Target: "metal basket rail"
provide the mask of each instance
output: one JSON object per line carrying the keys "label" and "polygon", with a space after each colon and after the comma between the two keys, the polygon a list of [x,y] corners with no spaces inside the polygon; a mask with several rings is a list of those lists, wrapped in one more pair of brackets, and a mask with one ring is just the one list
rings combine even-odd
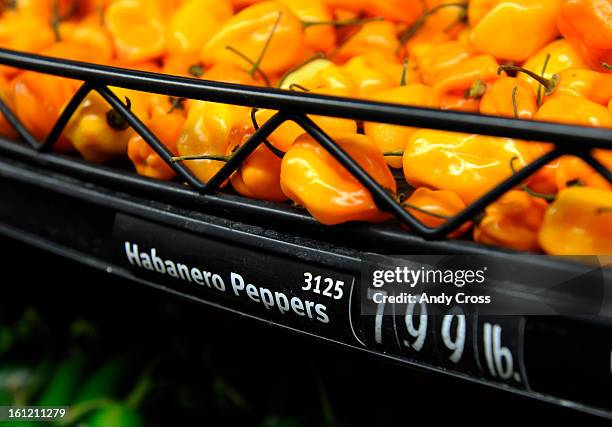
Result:
{"label": "metal basket rail", "polygon": [[[47,152],[51,150],[79,105],[92,90],[99,93],[133,128],[146,142],[184,181],[201,193],[214,193],[240,167],[241,163],[281,125],[287,121],[294,121],[317,141],[371,193],[377,206],[382,210],[391,213],[415,234],[427,239],[442,239],[473,218],[505,193],[520,184],[548,163],[564,155],[571,155],[581,158],[612,184],[612,172],[592,155],[594,149],[612,149],[612,130],[514,119],[421,108],[399,105],[231,84],[91,64],[0,49],[0,64],[37,72],[79,80],[83,82],[44,141],[37,141],[5,103],[0,99],[0,110],[22,138],[34,151]],[[437,228],[427,227],[409,212],[320,128],[309,118],[308,114],[442,130],[514,138],[534,142],[547,142],[553,144],[553,149],[509,177],[462,211]],[[258,129],[250,139],[239,148],[211,180],[204,184],[184,164],[171,161],[173,154],[129,108],[108,87],[112,86],[177,97],[275,110],[276,114]]]}

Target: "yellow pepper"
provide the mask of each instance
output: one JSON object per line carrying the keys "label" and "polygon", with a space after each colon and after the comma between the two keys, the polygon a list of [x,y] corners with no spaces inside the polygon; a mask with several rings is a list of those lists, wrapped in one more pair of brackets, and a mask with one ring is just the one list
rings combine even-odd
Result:
{"label": "yellow pepper", "polygon": [[[561,39],[552,42],[544,47],[533,55],[523,64],[523,68],[549,79],[555,74],[571,68],[588,68],[578,54],[566,40]],[[539,83],[531,77],[521,72],[517,77],[526,81],[532,85],[537,92]]]}
{"label": "yellow pepper", "polygon": [[233,7],[229,0],[191,0],[183,3],[173,14],[168,26],[168,34],[167,51],[172,54],[199,53],[203,45],[209,41],[227,20],[233,16]]}
{"label": "yellow pepper", "polygon": [[[406,104],[430,108],[436,108],[439,104],[438,98],[434,91],[431,87],[418,83],[414,83],[379,92],[370,98],[376,101]],[[366,122],[364,125],[365,134],[371,138],[383,153],[398,152],[403,151],[410,137],[417,129],[412,127],[392,125],[380,123]],[[387,164],[394,168],[401,168],[403,163],[401,156],[394,156],[390,155],[385,157]]]}
{"label": "yellow pepper", "polygon": [[559,0],[470,0],[468,18],[472,28],[470,40],[477,50],[483,53],[491,55],[500,60],[508,60],[521,62],[526,60],[541,48],[558,36],[556,20],[560,5]]}
{"label": "yellow pepper", "polygon": [[403,158],[404,175],[409,184],[416,187],[424,186],[434,189],[444,189],[454,191],[468,204],[472,203],[505,179],[512,175],[512,165],[517,169],[525,166],[533,157],[532,151],[525,142],[511,139],[424,129],[413,132],[407,143]]}
{"label": "yellow pepper", "polygon": [[524,251],[538,251],[540,247],[538,241],[538,233],[542,225],[548,204],[545,200],[534,197],[521,190],[511,190],[495,202],[486,208],[484,217],[474,229],[474,240],[481,243]]}
{"label": "yellow pepper", "polygon": [[548,253],[554,255],[612,255],[612,190],[607,190],[582,187],[571,187],[561,191],[556,200],[547,211],[544,222],[539,234],[539,241],[543,249]]}
{"label": "yellow pepper", "polygon": [[499,66],[496,60],[492,56],[486,55],[478,55],[464,60],[440,76],[434,88],[440,100],[440,108],[465,111],[478,111],[481,98],[487,90],[487,86],[498,79],[498,70]]}
{"label": "yellow pepper", "polygon": [[224,62],[228,62],[241,66],[245,66],[245,60],[227,48],[230,47],[237,50],[252,61],[257,62],[262,56],[259,66],[265,73],[272,75],[283,72],[299,62],[305,46],[303,24],[295,14],[285,5],[276,1],[267,1],[262,3],[258,3],[241,11],[224,24],[220,30],[214,35],[204,47],[201,53],[201,60],[208,65]]}
{"label": "yellow pepper", "polygon": [[482,98],[480,106],[480,113],[482,114],[525,119],[532,119],[536,113],[538,109],[536,94],[532,86],[523,80],[512,77],[502,77],[490,86],[490,87]]}
{"label": "yellow pepper", "polygon": [[[70,120],[65,130],[64,134],[84,159],[92,162],[101,163],[117,157],[126,156],[128,142],[135,132],[119,114],[107,104],[105,100],[97,93],[91,93],[84,100]],[[118,88],[111,89],[120,100],[128,99],[131,111],[142,120],[148,120],[148,95],[142,92]]]}
{"label": "yellow pepper", "polygon": [[[380,222],[390,218],[390,214],[381,212],[376,205],[369,191],[321,146],[310,136],[305,134],[298,138],[284,157],[281,168],[281,186],[283,191],[290,199],[306,208],[316,220],[324,224],[331,225],[352,221]],[[335,137],[337,144],[343,149],[380,184],[392,193],[396,193],[396,183],[380,152],[374,143],[366,136],[357,134]]]}

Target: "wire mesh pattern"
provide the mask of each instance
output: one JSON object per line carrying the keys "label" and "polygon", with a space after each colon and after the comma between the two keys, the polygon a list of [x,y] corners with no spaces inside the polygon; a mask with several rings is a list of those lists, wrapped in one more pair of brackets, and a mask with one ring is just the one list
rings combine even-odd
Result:
{"label": "wire mesh pattern", "polygon": [[[545,165],[565,155],[572,155],[580,158],[612,184],[612,172],[592,155],[594,149],[612,149],[612,130],[521,120],[399,105],[223,83],[91,64],[0,49],[0,64],[42,73],[79,80],[83,83],[66,106],[45,141],[37,141],[8,106],[0,99],[0,110],[24,141],[35,151],[50,152],[72,116],[89,93],[95,91],[117,112],[176,173],[178,177],[200,192],[213,194],[277,128],[287,121],[293,121],[309,134],[361,183],[371,194],[379,209],[392,214],[415,234],[427,239],[439,239],[444,238],[477,215],[506,192],[518,186]],[[507,178],[461,212],[437,228],[427,227],[403,207],[399,201],[377,182],[328,135],[307,116],[310,114],[407,126],[521,139],[527,141],[552,143],[554,148]],[[208,182],[202,182],[181,162],[172,162],[173,154],[139,118],[108,87],[112,86],[177,97],[279,111],[255,132]]]}

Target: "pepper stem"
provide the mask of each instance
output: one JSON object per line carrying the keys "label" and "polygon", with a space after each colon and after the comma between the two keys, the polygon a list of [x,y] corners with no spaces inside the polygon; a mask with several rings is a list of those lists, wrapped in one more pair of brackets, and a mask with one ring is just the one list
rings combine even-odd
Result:
{"label": "pepper stem", "polygon": [[291,83],[289,86],[289,88],[291,91],[295,91],[296,89],[300,90],[304,92],[309,92],[310,90],[303,86],[299,84],[295,83]]}
{"label": "pepper stem", "polygon": [[399,39],[399,45],[397,49],[396,53],[400,54],[399,53],[408,40],[412,38],[423,26],[429,17],[437,12],[442,9],[450,7],[457,7],[462,9],[462,14],[458,20],[465,19],[465,14],[467,10],[468,4],[462,2],[460,3],[449,3],[441,4],[429,10],[427,10],[410,26],[400,34]]}
{"label": "pepper stem", "polygon": [[[226,46],[226,49],[237,55],[246,61],[254,66],[256,66],[256,62],[249,58],[244,54],[238,50],[231,46]],[[270,87],[271,85],[270,80],[265,72],[262,70],[257,66],[257,71],[258,71],[267,86]]]}
{"label": "pepper stem", "polygon": [[517,102],[517,96],[518,86],[514,86],[516,87],[513,87],[511,98],[512,98],[513,111],[514,113],[514,118],[519,118]]}
{"label": "pepper stem", "polygon": [[400,81],[400,86],[406,86],[407,84],[407,75],[409,60],[409,58],[405,58],[403,62],[403,66],[402,73]]}
{"label": "pepper stem", "polygon": [[259,69],[260,71],[260,66],[267,51],[276,32],[281,19],[282,20],[283,12],[279,10],[277,18],[273,25],[269,35],[265,42],[260,55],[253,65],[254,66],[248,71],[252,78]]}
{"label": "pepper stem", "polygon": [[537,74],[532,71],[519,66],[513,65],[501,65],[498,70],[498,74],[501,74],[502,71],[521,72],[528,75],[539,83],[545,89],[545,93],[547,96],[553,93],[557,87],[559,80],[558,74],[555,74],[549,79]]}
{"label": "pepper stem", "polygon": [[612,65],[609,64],[605,62],[604,62],[600,64],[602,65],[601,66],[607,70],[612,70]]}
{"label": "pepper stem", "polygon": [[[533,190],[523,183],[520,188],[528,194],[533,197],[538,198],[545,200],[549,202],[556,200],[556,194],[546,194],[537,192]],[[510,167],[514,175],[518,172],[514,166],[514,162],[519,159],[516,155],[510,159]]]}
{"label": "pepper stem", "polygon": [[190,155],[188,156],[178,156],[170,158],[170,162],[175,163],[183,161],[200,160],[210,160],[214,161],[227,162],[230,160],[231,156],[216,155]]}
{"label": "pepper stem", "polygon": [[[110,109],[106,114],[107,124],[114,130],[119,131],[123,131],[129,128],[130,125],[122,115],[114,109]],[[131,110],[131,106],[132,104],[130,99],[126,96],[126,106],[128,110]]]}
{"label": "pepper stem", "polygon": [[361,25],[372,22],[376,22],[385,21],[386,17],[370,17],[366,18],[358,18],[342,20],[335,20],[313,21],[301,21],[304,29],[314,26],[328,25],[332,25],[336,27],[339,27],[355,25]]}
{"label": "pepper stem", "polygon": [[596,212],[597,214],[612,213],[612,207],[601,207],[596,210]]}
{"label": "pepper stem", "polygon": [[485,94],[487,87],[486,83],[479,79],[478,79],[473,82],[473,84],[465,91],[464,96],[466,98],[479,99]]}
{"label": "pepper stem", "polygon": [[450,219],[448,216],[431,212],[427,210],[417,206],[411,204],[406,202],[402,202],[404,203],[401,203],[402,207],[418,211],[419,212],[436,218],[443,219],[447,220]]}
{"label": "pepper stem", "polygon": [[404,151],[396,151],[394,152],[383,152],[383,156],[388,157],[392,157],[394,156],[399,157],[404,155]]}
{"label": "pepper stem", "polygon": [[193,76],[198,78],[202,76],[204,73],[204,66],[200,63],[195,63],[197,64],[192,64],[188,69],[188,73]]}

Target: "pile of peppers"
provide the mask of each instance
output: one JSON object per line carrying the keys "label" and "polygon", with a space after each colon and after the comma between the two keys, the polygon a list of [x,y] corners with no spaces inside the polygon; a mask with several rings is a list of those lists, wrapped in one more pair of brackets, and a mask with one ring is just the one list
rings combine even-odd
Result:
{"label": "pile of peppers", "polygon": [[[612,127],[612,2],[608,0],[90,0],[17,0],[3,3],[0,19],[0,47],[50,56],[208,80],[491,115],[599,127]],[[550,144],[314,116],[310,118],[425,226],[436,227],[442,225],[510,176],[551,150]],[[612,185],[583,160],[566,155],[552,162],[488,207],[482,214],[452,233],[449,238],[472,237],[475,241],[522,251],[544,252],[555,255],[612,254]],[[368,190],[297,124],[286,121],[256,150],[222,186],[250,198],[300,205],[322,224],[332,225],[352,221],[381,222],[391,220],[391,214],[381,211]],[[123,101],[200,180],[207,183],[248,139],[277,112],[239,106],[182,99],[111,88]],[[128,156],[138,173],[155,179],[174,180],[174,172],[98,94],[91,94],[84,100],[68,124],[55,149],[62,152],[76,152],[89,161],[101,163]],[[0,95],[34,136],[42,142],[79,86],[78,81],[0,66]],[[594,150],[593,156],[607,168],[612,169],[612,151]],[[16,135],[4,118],[0,116],[0,135],[15,139]]]}

